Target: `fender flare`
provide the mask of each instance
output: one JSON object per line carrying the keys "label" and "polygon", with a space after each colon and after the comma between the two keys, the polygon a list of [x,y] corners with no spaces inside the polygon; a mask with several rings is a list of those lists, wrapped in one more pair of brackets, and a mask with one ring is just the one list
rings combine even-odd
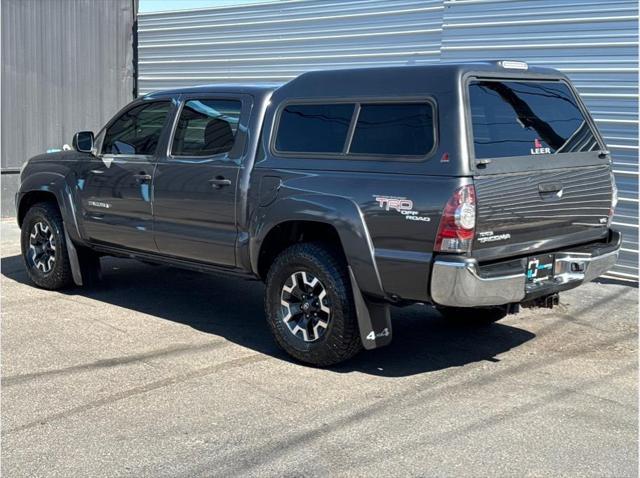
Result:
{"label": "fender flare", "polygon": [[385,295],[375,258],[373,243],[361,210],[354,202],[349,199],[336,196],[318,195],[290,196],[277,200],[266,207],[259,208],[250,223],[249,246],[250,261],[253,272],[257,274],[260,249],[264,240],[273,228],[285,222],[300,220],[324,223],[335,227],[347,259],[349,275],[356,308],[356,312],[362,344],[367,349],[374,349],[388,344],[391,340],[392,332],[389,308],[389,304],[384,301]]}
{"label": "fender flare", "polygon": [[73,199],[72,191],[64,175],[56,172],[36,172],[26,177],[21,183],[18,191],[16,195],[16,215],[20,209],[20,204],[26,195],[33,192],[44,192],[53,194],[56,199],[58,207],[61,213],[65,235],[65,240],[74,283],[79,286],[83,285],[83,277],[77,250],[73,241],[81,241],[81,235]]}
{"label": "fender flare", "polygon": [[381,298],[385,296],[380,276],[375,259],[373,244],[367,227],[359,207],[349,199],[335,196],[317,195],[304,195],[300,196],[290,196],[277,200],[266,207],[262,207],[257,210],[250,225],[250,239],[249,244],[251,267],[253,272],[257,274],[260,249],[264,240],[274,227],[285,222],[294,221],[308,221],[324,223],[332,226],[336,229],[346,256],[361,289],[363,293]]}
{"label": "fender flare", "polygon": [[16,196],[16,213],[19,211],[21,202],[28,193],[35,192],[45,192],[53,194],[56,199],[68,233],[75,240],[80,241],[81,237],[80,228],[77,220],[76,209],[74,204],[72,190],[65,175],[54,172],[36,172],[27,176],[21,183]]}

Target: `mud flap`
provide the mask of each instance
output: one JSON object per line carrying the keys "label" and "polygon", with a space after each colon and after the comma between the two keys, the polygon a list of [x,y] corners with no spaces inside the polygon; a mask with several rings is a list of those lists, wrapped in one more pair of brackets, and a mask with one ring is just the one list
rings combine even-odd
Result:
{"label": "mud flap", "polygon": [[83,284],[81,269],[77,251],[74,245],[66,231],[64,231],[68,255],[74,283],[78,286],[82,286]]}
{"label": "mud flap", "polygon": [[390,344],[392,337],[392,329],[390,315],[390,308],[389,304],[383,303],[377,303],[365,300],[357,283],[351,267],[349,266],[349,272],[356,309],[357,319],[362,343],[365,349],[369,350],[381,347]]}
{"label": "mud flap", "polygon": [[65,240],[74,283],[78,286],[94,286],[101,278],[101,271],[99,258],[93,255],[87,255],[82,248],[78,251],[65,229]]}

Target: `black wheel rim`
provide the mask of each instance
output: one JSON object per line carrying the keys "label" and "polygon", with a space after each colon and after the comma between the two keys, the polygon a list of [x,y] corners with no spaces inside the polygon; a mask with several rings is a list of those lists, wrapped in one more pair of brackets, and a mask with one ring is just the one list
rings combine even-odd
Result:
{"label": "black wheel rim", "polygon": [[40,221],[34,224],[29,237],[29,245],[28,256],[33,267],[45,274],[50,273],[55,265],[55,257],[56,245],[52,227],[44,222]]}
{"label": "black wheel rim", "polygon": [[281,294],[282,320],[291,334],[307,342],[313,342],[318,340],[325,334],[331,318],[331,310],[326,289],[320,280],[308,272],[299,271],[292,274],[285,282],[282,288]]}

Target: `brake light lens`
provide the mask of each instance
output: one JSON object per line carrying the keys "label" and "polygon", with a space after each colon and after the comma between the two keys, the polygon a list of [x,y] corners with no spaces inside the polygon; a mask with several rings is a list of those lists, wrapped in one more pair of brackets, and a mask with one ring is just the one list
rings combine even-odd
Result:
{"label": "brake light lens", "polygon": [[497,63],[501,66],[501,67],[505,69],[528,70],[528,65],[527,63],[522,61],[508,60],[504,60]]}
{"label": "brake light lens", "polygon": [[610,173],[611,177],[612,191],[612,200],[607,223],[607,227],[610,227],[612,222],[615,211],[618,201],[618,190],[615,179],[614,174]]}
{"label": "brake light lens", "polygon": [[470,251],[475,233],[476,213],[476,196],[474,186],[470,184],[457,189],[445,205],[439,226],[434,249],[441,252],[466,252]]}

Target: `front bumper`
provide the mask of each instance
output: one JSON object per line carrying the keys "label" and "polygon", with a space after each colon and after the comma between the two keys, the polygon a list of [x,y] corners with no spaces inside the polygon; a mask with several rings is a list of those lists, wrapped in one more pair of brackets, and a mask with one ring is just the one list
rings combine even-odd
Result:
{"label": "front bumper", "polygon": [[475,307],[501,305],[520,302],[537,297],[573,288],[590,281],[602,275],[616,263],[621,243],[621,233],[611,230],[607,241],[554,252],[555,258],[554,276],[547,281],[536,283],[527,283],[525,274],[526,258],[506,262],[483,267],[475,259],[456,256],[439,258],[433,263],[431,281],[431,298],[436,305],[457,307]]}

